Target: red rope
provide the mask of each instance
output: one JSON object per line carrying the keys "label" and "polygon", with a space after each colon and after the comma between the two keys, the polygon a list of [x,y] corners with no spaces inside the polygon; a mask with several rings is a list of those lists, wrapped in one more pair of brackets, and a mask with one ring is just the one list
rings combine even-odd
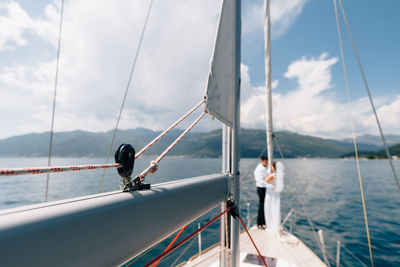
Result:
{"label": "red rope", "polygon": [[231,210],[231,207],[230,207],[215,217],[203,226],[191,234],[175,245],[162,253],[158,256],[145,265],[143,266],[146,267],[151,266],[151,265],[160,260],[169,254],[177,248],[192,238],[197,234],[202,231],[217,220],[219,218],[223,215]]}
{"label": "red rope", "polygon": [[239,215],[238,217],[240,222],[243,227],[248,235],[256,250],[262,262],[263,262],[264,266],[268,267],[268,266],[261,254],[252,238],[245,225],[241,217]]}
{"label": "red rope", "polygon": [[[172,246],[176,241],[185,229],[186,229],[187,225],[185,225],[185,226],[181,228],[181,229],[177,234],[175,237],[170,243],[164,251],[164,252],[171,248]],[[153,267],[156,267],[160,261],[162,259],[160,259],[154,263]]]}

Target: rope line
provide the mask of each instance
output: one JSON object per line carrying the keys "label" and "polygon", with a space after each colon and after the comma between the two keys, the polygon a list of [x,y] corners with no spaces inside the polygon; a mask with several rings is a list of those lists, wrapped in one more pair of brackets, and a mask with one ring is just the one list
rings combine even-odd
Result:
{"label": "rope line", "polygon": [[186,237],[175,245],[170,248],[162,253],[158,256],[143,266],[146,267],[150,266],[159,260],[163,258],[182,245],[199,233],[212,224],[222,216],[231,210],[231,207],[228,208],[212,219],[207,223],[195,231],[191,234]]}
{"label": "rope line", "polygon": [[179,136],[175,141],[158,156],[156,160],[152,161],[151,162],[149,166],[143,171],[139,174],[139,176],[143,181],[149,173],[153,173],[157,170],[158,166],[158,164],[166,155],[169,152],[187,135],[190,131],[203,117],[203,116],[207,113],[203,111],[201,115]]}
{"label": "rope line", "polygon": [[[386,154],[388,158],[389,162],[398,191],[400,192],[400,183],[398,178],[393,164],[391,155],[387,145],[379,119],[377,113],[372,97],[363,68],[361,62],[353,37],[344,9],[343,5],[342,0],[339,0],[339,3],[341,11],[346,27],[348,33],[351,41],[352,45],[357,61],[359,69],[361,73],[365,89],[366,89],[372,109],[379,129],[380,134],[385,150]],[[336,5],[336,1],[335,4],[335,10],[337,9]]]}
{"label": "rope line", "polygon": [[99,169],[118,168],[122,167],[122,166],[116,163],[113,163],[109,164],[104,164],[86,165],[64,166],[41,167],[35,168],[18,168],[4,169],[0,169],[0,176],[13,176],[29,174],[35,174],[52,173],[72,171],[76,171],[89,170]]}
{"label": "rope line", "polygon": [[[12,176],[30,174],[36,174],[51,173],[73,171],[89,170],[98,169],[120,168],[122,166],[116,163],[109,163],[107,164],[78,165],[64,166],[52,166],[44,167],[22,168],[18,168],[0,169],[0,176]],[[136,159],[175,127],[192,113],[206,101],[202,100],[190,110],[169,127],[163,132],[144,147],[137,153],[135,155],[135,159]],[[199,119],[198,119],[188,128],[191,128],[186,131],[178,138],[180,140],[175,140],[174,145],[175,145],[192,129]],[[159,161],[171,150],[173,146],[171,145],[168,151],[163,151],[164,155],[160,156],[158,160]],[[204,111],[203,113],[200,117],[204,117]]]}
{"label": "rope line", "polygon": [[[98,169],[118,168],[123,167],[116,163],[110,163],[108,164],[82,165],[62,166],[44,167],[24,168],[20,168],[0,169],[0,176],[12,176],[28,174],[38,174],[58,172],[76,171]],[[135,159],[136,159],[158,141],[174,128],[181,122],[191,114],[206,101],[202,100],[190,110],[170,126],[158,136],[145,146],[139,152],[135,154]]]}
{"label": "rope line", "polygon": [[[64,0],[61,0],[60,19],[59,26],[58,47],[57,51],[56,68],[54,86],[53,104],[52,109],[51,127],[50,134],[49,147],[48,158],[48,162],[47,166],[50,166],[51,162],[52,150],[53,144],[54,124],[55,112],[56,104],[56,100],[58,81],[59,66],[60,56],[61,43],[62,27],[64,8]],[[46,181],[45,198],[45,202],[47,202],[48,198],[49,181],[50,179],[49,174],[47,174]]]}
{"label": "rope line", "polygon": [[[129,78],[126,86],[124,95],[115,127],[113,133],[112,139],[107,153],[106,164],[108,163],[115,140],[116,135],[120,120],[127,96],[128,91],[131,83],[135,67],[142,43],[145,31],[147,27],[148,19],[149,19],[153,3],[153,0],[151,0],[149,6],[144,24],[139,41],[138,48],[137,48],[133,63],[131,69]],[[98,186],[98,193],[100,193],[103,180],[104,179],[105,171],[103,171]]]}
{"label": "rope line", "polygon": [[173,129],[186,118],[191,114],[207,100],[204,99],[196,105],[190,110],[175,122],[160,134],[148,144],[144,147],[137,153],[135,155],[135,159],[136,159],[153,145],[168,133]]}
{"label": "rope line", "polygon": [[264,265],[264,266],[268,267],[268,266],[260,252],[255,243],[244,223],[241,217],[239,215],[238,218],[241,224],[245,230],[251,241],[257,252],[259,257]]}
{"label": "rope line", "polygon": [[352,113],[351,102],[350,97],[350,93],[347,74],[345,61],[344,58],[343,46],[342,41],[339,20],[336,0],[334,0],[334,4],[336,20],[338,34],[342,64],[344,76],[346,92],[347,96],[347,103],[350,117],[351,121],[352,136],[354,147],[356,162],[358,177],[360,188],[362,203],[363,211],[365,226],[368,242],[369,254],[370,256],[371,266],[374,266],[373,259],[370,234],[369,230],[368,221],[365,200],[363,186],[363,184],[360,167],[356,136],[355,135],[354,119]]}
{"label": "rope line", "polygon": [[[188,225],[183,226],[180,230],[170,243],[167,247],[163,252],[164,252],[171,248],[172,246],[176,241],[182,233],[185,230]],[[154,263],[153,266],[154,267],[156,267],[160,261],[162,259],[160,259]]]}

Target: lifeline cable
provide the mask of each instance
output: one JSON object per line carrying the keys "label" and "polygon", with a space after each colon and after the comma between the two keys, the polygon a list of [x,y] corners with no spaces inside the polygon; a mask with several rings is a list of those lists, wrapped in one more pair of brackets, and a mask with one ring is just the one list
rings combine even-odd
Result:
{"label": "lifeline cable", "polygon": [[[149,6],[146,17],[139,41],[138,48],[137,48],[133,63],[131,69],[130,74],[123,99],[120,109],[115,128],[114,129],[111,143],[109,147],[108,154],[107,152],[106,164],[108,163],[115,140],[116,135],[122,112],[124,107],[127,95],[131,82],[139,53],[145,32],[152,7],[153,3],[153,0],[151,0]],[[104,177],[105,171],[103,171],[98,186],[98,193],[100,193],[102,184]]]}
{"label": "lifeline cable", "polygon": [[[370,235],[369,231],[368,220],[364,195],[363,184],[360,167],[359,162],[359,158],[355,133],[354,120],[352,113],[350,97],[350,93],[344,56],[342,41],[340,27],[336,0],[334,0],[334,4],[336,20],[340,49],[343,70],[346,90],[349,113],[351,120],[352,135],[355,153],[356,162],[358,177],[360,188],[362,203],[364,219],[366,231],[368,242],[369,254],[370,256],[371,266],[374,266],[372,251]],[[373,107],[373,103],[371,102],[371,103]],[[379,119],[376,117],[377,121]],[[375,113],[374,106],[373,108]],[[379,125],[379,120],[378,123]]]}
{"label": "lifeline cable", "polygon": [[[46,165],[50,166],[51,162],[52,150],[53,143],[54,123],[55,112],[56,102],[56,97],[58,81],[59,65],[60,54],[61,44],[62,24],[63,20],[64,4],[64,0],[61,0],[60,18],[59,27],[59,31],[58,46],[56,64],[56,69],[54,87],[53,103],[52,110],[51,128],[50,133],[49,147],[48,158],[48,164]],[[45,202],[47,202],[48,198],[49,178],[50,180],[49,174],[47,174],[46,181],[45,198]]]}
{"label": "lifeline cable", "polygon": [[[352,33],[346,16],[342,2],[342,0],[339,0],[339,3],[347,31],[349,35],[352,45],[362,77],[365,89],[366,89],[370,102],[373,111],[379,130],[380,134],[385,150],[386,154],[388,158],[389,162],[393,175],[395,181],[397,186],[398,191],[400,192],[400,183],[393,165],[392,158],[385,139],[381,125],[379,120],[373,100],[371,94],[362,65],[360,59],[357,48],[356,48]],[[336,6],[336,1],[335,3],[335,8]]]}
{"label": "lifeline cable", "polygon": [[202,231],[217,220],[219,218],[231,210],[231,207],[230,207],[226,209],[226,210],[222,212],[207,223],[182,240],[175,245],[169,249],[165,251],[155,258],[149,262],[145,265],[143,266],[146,267],[150,266],[153,264],[157,261],[163,258],[182,245],[192,238],[200,232]]}

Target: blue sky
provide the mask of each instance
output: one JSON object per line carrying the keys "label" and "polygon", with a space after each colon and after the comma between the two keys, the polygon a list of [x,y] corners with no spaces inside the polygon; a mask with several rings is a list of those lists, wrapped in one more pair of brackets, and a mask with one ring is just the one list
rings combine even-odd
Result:
{"label": "blue sky", "polygon": [[[274,122],[277,130],[285,130],[326,137],[342,138],[350,136],[349,112],[346,102],[333,5],[333,1],[309,0],[272,0],[272,73],[274,84]],[[148,0],[124,1],[66,0],[61,52],[59,90],[57,101],[55,131],[62,131],[80,129],[91,131],[105,131],[111,129],[114,124],[148,4]],[[169,1],[155,0],[148,27],[121,123],[121,128],[145,127],[155,130],[163,129],[197,102],[204,93],[220,5],[220,1],[211,0],[175,1],[173,6]],[[0,3],[0,120],[5,127],[0,128],[0,138],[32,132],[42,132],[50,129],[51,101],[54,80],[59,1],[6,0]],[[364,0],[344,1],[344,5],[378,110],[385,133],[400,134],[400,78],[399,71],[400,53],[397,48],[399,43],[400,2],[393,0],[380,1]],[[244,0],[242,6],[243,33],[242,44],[242,126],[250,128],[265,128],[264,68],[263,0]],[[353,111],[357,134],[378,134],[347,33],[341,20],[345,55],[349,76]],[[217,122],[207,119],[196,130],[209,130],[220,126]]]}
{"label": "blue sky", "polygon": [[[398,48],[400,37],[398,26],[400,22],[398,14],[400,7],[400,1],[380,1],[379,5],[373,1],[344,1],[344,6],[367,77],[372,94],[376,99],[377,106],[390,105],[391,101],[400,94],[400,82],[399,69],[400,55]],[[296,79],[288,79],[284,77],[289,65],[293,62],[303,57],[310,58],[317,57],[323,53],[327,53],[328,57],[335,57],[339,59],[340,55],[333,1],[322,1],[312,0],[303,2],[304,6],[291,25],[283,34],[275,35],[273,26],[272,57],[272,80],[279,80],[279,85],[275,92],[284,95],[298,88],[298,83]],[[252,86],[262,86],[264,82],[264,63],[262,59],[264,51],[262,29],[260,28],[249,35],[244,34],[242,60],[249,68]],[[340,15],[346,65],[348,71],[351,95],[351,99],[360,103],[354,105],[355,110],[360,105],[365,107],[366,101],[362,101],[367,96],[344,23]],[[337,61],[330,69],[331,77],[331,88],[320,92],[321,95],[340,104],[346,102],[343,74],[341,62]],[[359,115],[364,122],[356,122],[356,130],[358,134],[369,133],[376,134],[377,130],[369,110],[364,110],[362,115],[353,110],[357,121]],[[398,120],[388,119],[386,115],[398,115],[399,108],[394,107],[396,111],[381,114],[387,132],[399,134]],[[344,126],[324,132],[313,127],[309,134],[317,133],[326,136],[332,136],[349,135],[349,127]],[[262,5],[262,1],[245,1],[243,10],[244,14],[251,13],[252,7],[250,3]],[[392,103],[392,106],[400,105],[399,103]],[[307,132],[304,128],[299,132]],[[337,108],[344,108],[341,104]],[[296,127],[290,129],[296,130]],[[327,116],[327,120],[331,119]]]}
{"label": "blue sky", "polygon": [[[400,2],[395,0],[382,1],[378,2],[369,0],[344,1],[344,5],[355,40],[358,49],[373,93],[377,95],[385,94],[392,95],[400,92],[400,65],[400,55],[399,51],[400,35],[399,29],[400,21],[398,13],[400,9]],[[340,57],[333,1],[326,1],[310,0],[305,3],[303,10],[291,27],[286,33],[273,39],[272,46],[273,78],[279,79],[283,90],[288,90],[292,85],[281,77],[291,62],[302,56],[315,56],[325,52],[332,56]],[[253,84],[257,86],[264,84],[264,63],[261,59],[264,53],[262,32],[258,32],[258,35],[253,35],[249,39],[244,38],[243,42],[242,61],[249,66]],[[341,27],[344,44],[345,58],[348,68],[353,96],[357,98],[367,95],[363,90],[357,65],[348,35],[342,22]],[[337,64],[332,70],[335,89],[340,97],[344,85],[342,68]],[[245,13],[250,6],[247,2],[262,3],[262,1],[250,0],[252,1],[244,1],[243,10]]]}

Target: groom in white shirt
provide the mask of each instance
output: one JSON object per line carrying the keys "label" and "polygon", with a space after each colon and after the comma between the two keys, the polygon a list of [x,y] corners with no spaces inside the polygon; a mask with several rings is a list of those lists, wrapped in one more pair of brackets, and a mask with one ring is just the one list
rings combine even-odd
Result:
{"label": "groom in white shirt", "polygon": [[264,204],[266,189],[267,183],[263,180],[270,175],[270,170],[267,168],[268,164],[268,158],[267,158],[263,156],[260,159],[260,163],[259,163],[254,171],[254,176],[256,183],[257,191],[259,198],[259,204],[258,213],[257,224],[258,228],[262,228],[265,229],[265,225]]}

